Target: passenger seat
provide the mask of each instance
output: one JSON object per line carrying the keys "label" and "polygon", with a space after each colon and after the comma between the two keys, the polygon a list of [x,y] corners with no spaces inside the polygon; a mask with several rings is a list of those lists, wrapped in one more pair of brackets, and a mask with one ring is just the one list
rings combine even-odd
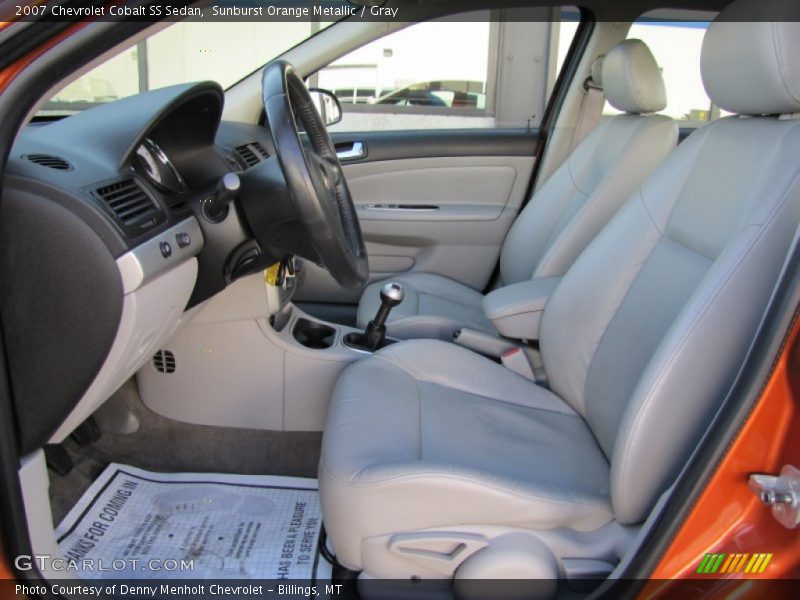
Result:
{"label": "passenger seat", "polygon": [[[536,192],[510,229],[501,252],[499,287],[524,281],[534,277],[562,276],[582,251],[617,211],[633,191],[640,186],[677,145],[678,127],[670,117],[654,114],[666,107],[666,92],[659,68],[648,47],[641,40],[629,39],[618,44],[607,54],[602,65],[602,84],[609,103],[626,114],[604,118],[579,145],[565,162]],[[461,283],[437,274],[412,272],[391,279],[405,285],[405,300],[391,312],[387,327],[388,334],[401,339],[424,338],[451,339],[456,330],[467,327],[495,335],[497,331],[484,314],[482,307],[483,294]],[[379,304],[379,290],[387,281],[379,281],[366,287],[359,304],[358,325],[363,328],[375,314]]]}

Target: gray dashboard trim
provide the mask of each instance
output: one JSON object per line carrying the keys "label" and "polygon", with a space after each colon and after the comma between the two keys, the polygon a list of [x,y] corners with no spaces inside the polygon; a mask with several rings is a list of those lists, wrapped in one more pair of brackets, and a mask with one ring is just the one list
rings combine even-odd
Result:
{"label": "gray dashboard trim", "polygon": [[[119,257],[116,262],[120,273],[124,294],[131,293],[152,279],[189,259],[198,255],[203,248],[204,240],[200,226],[195,217],[190,217],[163,232]],[[178,235],[188,234],[190,242],[187,246],[181,247],[178,242]],[[169,256],[165,256],[162,250],[162,244],[169,244],[171,252]]]}

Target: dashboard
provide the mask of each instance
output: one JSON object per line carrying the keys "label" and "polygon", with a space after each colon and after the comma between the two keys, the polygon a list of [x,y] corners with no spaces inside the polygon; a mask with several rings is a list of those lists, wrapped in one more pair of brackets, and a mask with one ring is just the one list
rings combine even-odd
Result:
{"label": "dashboard", "polygon": [[241,203],[231,196],[212,219],[204,208],[220,198],[221,182],[242,177],[242,190],[254,205],[269,204],[269,190],[247,182],[248,172],[275,157],[269,131],[258,125],[221,121],[224,93],[216,83],[204,82],[167,87],[105,104],[58,121],[31,123],[17,138],[9,156],[0,203],[0,230],[6,250],[0,257],[2,320],[8,342],[10,375],[15,391],[22,453],[62,439],[92,413],[166,341],[179,324],[185,310],[204,302],[238,278],[260,270],[284,257],[259,242],[242,214]]}

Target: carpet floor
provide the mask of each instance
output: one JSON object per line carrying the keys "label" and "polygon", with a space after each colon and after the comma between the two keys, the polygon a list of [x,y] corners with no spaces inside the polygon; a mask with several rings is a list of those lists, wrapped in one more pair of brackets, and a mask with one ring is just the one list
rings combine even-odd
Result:
{"label": "carpet floor", "polygon": [[90,485],[110,462],[116,462],[159,472],[195,472],[280,475],[302,477],[316,477],[321,445],[321,433],[267,431],[188,424],[163,417],[148,409],[142,402],[134,380],[130,380],[116,394],[119,400],[124,401],[140,421],[140,427],[135,433],[125,434],[103,433],[99,440],[83,447],[70,438],[64,444],[76,467],[67,475],[62,477],[50,471],[50,492],[54,523],[57,525]]}

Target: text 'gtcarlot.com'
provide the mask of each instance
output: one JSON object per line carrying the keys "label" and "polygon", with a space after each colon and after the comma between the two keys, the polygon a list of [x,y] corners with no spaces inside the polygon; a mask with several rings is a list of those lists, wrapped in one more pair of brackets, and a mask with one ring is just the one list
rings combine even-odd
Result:
{"label": "text 'gtcarlot.com'", "polygon": [[19,571],[28,571],[35,567],[44,571],[69,572],[93,571],[98,572],[122,572],[139,571],[162,572],[189,572],[194,571],[194,559],[151,559],[146,561],[137,559],[116,559],[112,560],[98,559],[73,559],[57,557],[53,558],[48,555],[40,555],[34,556],[22,555],[15,558],[14,565]]}

